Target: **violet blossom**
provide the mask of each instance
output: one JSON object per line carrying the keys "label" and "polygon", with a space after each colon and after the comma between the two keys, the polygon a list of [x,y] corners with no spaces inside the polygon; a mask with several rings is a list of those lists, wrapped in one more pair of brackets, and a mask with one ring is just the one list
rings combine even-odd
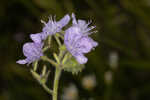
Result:
{"label": "violet blossom", "polygon": [[30,35],[30,38],[35,42],[39,42],[37,43],[41,42],[41,41],[46,39],[48,35],[52,35],[56,34],[56,33],[61,31],[63,27],[67,25],[68,24],[70,20],[70,16],[68,14],[64,16],[61,20],[56,22],[55,17],[53,20],[52,16],[50,17],[48,22],[47,23],[43,21],[41,22],[44,23],[45,26],[43,28],[41,33],[33,34]]}
{"label": "violet blossom", "polygon": [[21,60],[18,60],[17,63],[20,64],[29,64],[35,61],[40,59],[41,55],[42,57],[43,55],[42,51],[43,43],[39,43],[30,42],[26,43],[23,45],[23,53],[26,58]]}
{"label": "violet blossom", "polygon": [[73,25],[71,26],[77,27],[79,32],[79,34],[81,34],[85,36],[85,35],[89,35],[98,31],[90,31],[96,27],[96,26],[87,27],[91,24],[92,21],[88,21],[88,22],[87,24],[85,20],[78,19],[80,20],[76,20],[74,13],[72,13],[72,17],[73,21],[72,20]]}
{"label": "violet blossom", "polygon": [[93,31],[91,31],[94,27],[95,26],[89,27],[88,28],[89,23],[87,23],[83,20],[79,20],[77,21],[74,15],[75,14],[72,14],[73,22],[73,26],[72,26],[68,29],[65,31],[64,42],[66,46],[66,47],[68,50],[76,59],[80,64],[84,64],[86,63],[88,59],[84,56],[84,54],[89,52],[95,47],[99,44],[93,40],[93,39],[88,36],[90,34],[96,31],[91,32]]}

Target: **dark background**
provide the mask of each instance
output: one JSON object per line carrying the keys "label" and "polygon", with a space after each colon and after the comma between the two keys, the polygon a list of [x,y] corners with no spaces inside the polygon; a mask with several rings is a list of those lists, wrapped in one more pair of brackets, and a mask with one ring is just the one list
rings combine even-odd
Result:
{"label": "dark background", "polygon": [[[74,12],[77,18],[81,18],[87,20],[92,19],[93,23],[92,24],[97,26],[98,33],[93,34],[92,36],[95,40],[99,42],[99,46],[94,50],[90,53],[86,55],[89,59],[83,72],[77,75],[73,75],[67,72],[63,72],[61,79],[59,93],[59,98],[63,93],[63,89],[70,83],[74,83],[78,89],[79,95],[78,100],[150,100],[150,0],[0,0],[0,100],[50,100],[50,97],[32,77],[29,71],[29,67],[22,65],[16,64],[16,60],[20,59],[24,57],[22,53],[22,46],[25,42],[30,41],[29,34],[34,33],[40,32],[43,26],[40,22],[41,19],[46,20],[49,15],[56,15],[57,20],[64,16],[65,14]],[[89,90],[85,89],[82,85],[82,78],[85,76],[90,74],[95,75],[97,84],[94,88]],[[118,66],[114,68],[110,66],[109,55],[114,54],[114,51],[118,59]],[[109,72],[110,76],[109,80],[105,79],[108,73]]]}

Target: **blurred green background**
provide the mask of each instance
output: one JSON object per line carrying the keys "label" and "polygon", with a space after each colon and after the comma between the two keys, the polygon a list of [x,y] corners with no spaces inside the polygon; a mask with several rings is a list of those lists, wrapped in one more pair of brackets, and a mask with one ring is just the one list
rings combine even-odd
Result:
{"label": "blurred green background", "polygon": [[[22,46],[25,42],[30,41],[29,34],[41,32],[43,26],[40,22],[41,19],[46,20],[49,15],[56,15],[57,20],[64,16],[67,13],[71,14],[73,12],[75,13],[77,18],[81,18],[87,20],[91,19],[93,22],[92,24],[97,26],[98,33],[93,34],[92,36],[95,40],[99,42],[99,46],[94,50],[90,53],[86,55],[89,59],[83,72],[77,75],[73,75],[67,72],[64,72],[61,78],[60,86],[59,91],[59,100],[145,100],[150,100],[150,0],[0,0],[0,68],[0,100],[51,100],[50,97],[43,89],[32,77],[29,71],[30,66],[29,68],[24,65],[20,65],[16,64],[16,60],[23,58],[22,50]],[[73,84],[73,88],[71,88],[72,94],[65,94],[70,85],[68,84]],[[70,99],[69,99],[63,96],[70,96]],[[51,78],[50,81],[54,81]],[[52,73],[51,77],[54,75]]]}

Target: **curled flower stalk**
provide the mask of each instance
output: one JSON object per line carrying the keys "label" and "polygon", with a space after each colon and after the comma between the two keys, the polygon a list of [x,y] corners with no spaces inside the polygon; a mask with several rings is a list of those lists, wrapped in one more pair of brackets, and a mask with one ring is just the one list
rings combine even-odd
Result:
{"label": "curled flower stalk", "polygon": [[[16,61],[19,64],[25,64],[30,65],[32,62],[33,67],[30,71],[32,75],[43,88],[46,92],[52,95],[53,100],[58,100],[58,90],[59,82],[62,72],[63,71],[67,71],[72,73],[73,74],[77,74],[77,73],[82,71],[82,70],[85,66],[83,65],[87,63],[88,59],[85,55],[85,54],[90,52],[94,48],[98,45],[98,43],[88,36],[97,31],[91,31],[96,27],[94,26],[89,27],[89,26],[91,22],[86,23],[86,21],[82,20],[76,20],[75,16],[73,13],[71,18],[67,13],[61,20],[57,21],[56,22],[55,18],[50,17],[48,22],[47,23],[43,21],[41,22],[45,25],[44,26],[41,32],[35,34],[31,34],[30,37],[33,42],[29,42],[24,44],[23,47],[23,53],[26,58],[21,60]],[[49,65],[43,65],[41,72],[42,73],[38,73],[37,70],[39,66],[39,64],[38,66],[40,60],[46,62],[47,62],[54,67],[55,67],[55,72],[53,85],[53,89],[50,89],[48,85],[47,87],[48,79],[50,74],[50,67],[47,66]],[[45,53],[45,51],[49,52],[53,44],[50,41],[55,40],[57,44],[59,52],[58,53],[54,52],[53,53],[53,57],[48,57],[50,56]],[[66,26],[70,21],[72,17],[72,24],[70,27],[66,28]]]}

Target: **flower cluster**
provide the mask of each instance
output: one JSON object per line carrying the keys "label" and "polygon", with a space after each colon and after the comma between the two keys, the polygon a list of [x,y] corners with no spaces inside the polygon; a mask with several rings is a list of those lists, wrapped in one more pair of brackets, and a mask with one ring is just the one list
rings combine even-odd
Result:
{"label": "flower cluster", "polygon": [[65,31],[64,42],[68,50],[77,60],[80,64],[84,64],[86,63],[88,59],[84,56],[84,54],[90,52],[92,48],[97,46],[99,44],[93,40],[93,39],[88,36],[90,34],[94,32],[96,31],[94,31],[92,32],[91,30],[96,27],[93,26],[89,27],[88,26],[90,23],[91,22],[87,23],[83,20],[76,20],[75,16],[73,13],[72,16],[73,22],[72,20],[73,25]]}
{"label": "flower cluster", "polygon": [[41,41],[46,39],[48,35],[52,35],[56,34],[56,33],[61,31],[63,27],[67,25],[68,24],[70,20],[70,16],[68,14],[64,16],[60,21],[56,22],[55,17],[53,20],[52,16],[50,17],[48,22],[47,23],[43,21],[41,22],[44,23],[45,26],[43,28],[41,33],[33,34],[30,35],[30,38],[35,42],[41,42]]}
{"label": "flower cluster", "polygon": [[[65,30],[64,39],[64,45],[65,45],[67,49],[78,62],[80,64],[85,64],[87,61],[88,59],[83,55],[91,51],[92,49],[98,45],[98,43],[93,40],[93,39],[89,37],[89,35],[97,31],[91,31],[96,27],[94,26],[89,27],[89,24],[91,24],[91,22],[86,23],[86,21],[82,20],[76,20],[75,16],[76,15],[72,14],[72,26]],[[42,50],[44,46],[44,40],[46,40],[48,36],[51,36],[61,32],[63,27],[65,27],[70,21],[70,17],[68,14],[64,16],[60,21],[56,21],[55,18],[50,17],[48,22],[47,23],[43,21],[41,22],[44,23],[44,28],[43,26],[42,32],[34,34],[31,34],[30,37],[33,41],[34,42],[26,43],[24,44],[23,49],[23,53],[26,58],[27,59],[22,60],[18,60],[17,63],[22,64],[29,64],[40,59],[44,54],[43,54]]]}

